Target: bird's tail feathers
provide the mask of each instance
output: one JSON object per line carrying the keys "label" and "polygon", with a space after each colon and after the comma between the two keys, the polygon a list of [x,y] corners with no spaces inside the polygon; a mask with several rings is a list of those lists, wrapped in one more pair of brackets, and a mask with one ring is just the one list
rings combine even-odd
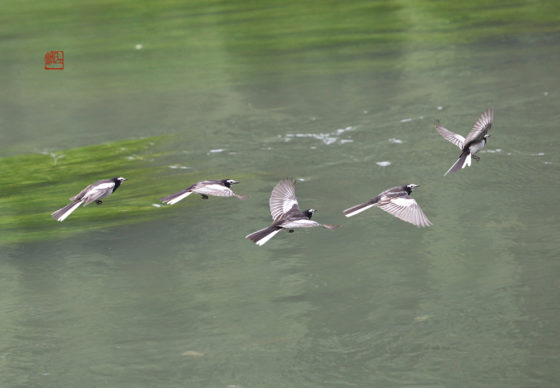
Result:
{"label": "bird's tail feathers", "polygon": [[79,200],[71,203],[56,211],[51,214],[52,217],[56,220],[60,222],[64,221],[69,215],[73,212],[82,204],[83,200]]}
{"label": "bird's tail feathers", "polygon": [[249,239],[255,243],[260,246],[264,245],[267,242],[279,232],[283,229],[276,226],[272,226],[265,228],[252,233],[244,237]]}
{"label": "bird's tail feathers", "polygon": [[169,195],[160,199],[160,201],[169,205],[172,205],[182,200],[192,194],[194,192],[187,190],[182,190],[182,191]]}
{"label": "bird's tail feathers", "polygon": [[356,205],[343,211],[343,214],[347,217],[351,217],[364,211],[376,205],[368,202],[362,204]]}
{"label": "bird's tail feathers", "polygon": [[236,194],[236,197],[241,200],[246,200],[250,198],[250,195],[240,195]]}
{"label": "bird's tail feathers", "polygon": [[457,160],[447,171],[444,175],[445,176],[449,173],[455,172],[462,168],[464,168],[467,163],[467,158],[468,160],[468,166],[470,166],[471,155],[469,151],[465,150],[460,156]]}
{"label": "bird's tail feathers", "polygon": [[468,153],[466,157],[465,162],[463,164],[462,168],[465,168],[466,166],[470,167],[472,162],[472,157],[471,153]]}
{"label": "bird's tail feathers", "polygon": [[338,229],[341,226],[339,225],[334,225],[326,224],[322,224],[321,226],[327,229],[332,230]]}

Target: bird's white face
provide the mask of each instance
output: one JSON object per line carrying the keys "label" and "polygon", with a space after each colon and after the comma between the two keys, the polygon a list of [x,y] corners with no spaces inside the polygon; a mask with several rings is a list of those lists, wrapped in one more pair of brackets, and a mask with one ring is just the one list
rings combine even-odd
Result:
{"label": "bird's white face", "polygon": [[118,177],[117,180],[119,180],[121,183],[127,180],[127,179],[122,177]]}
{"label": "bird's white face", "polygon": [[308,211],[312,214],[313,214],[317,211],[314,209],[309,209]]}
{"label": "bird's white face", "polygon": [[235,184],[239,183],[239,182],[232,179],[228,179],[226,180],[231,186],[231,184]]}
{"label": "bird's white face", "polygon": [[421,185],[413,184],[408,184],[407,187],[412,190],[415,188],[420,186]]}

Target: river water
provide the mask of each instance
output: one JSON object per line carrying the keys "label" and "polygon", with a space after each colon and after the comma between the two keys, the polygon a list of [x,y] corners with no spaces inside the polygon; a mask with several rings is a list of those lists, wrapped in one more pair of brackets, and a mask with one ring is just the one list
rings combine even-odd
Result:
{"label": "river water", "polygon": [[[4,236],[14,222],[21,236],[0,244],[0,373],[3,387],[552,387],[560,385],[559,228],[558,123],[560,119],[560,26],[556,1],[519,2],[504,8],[499,1],[449,5],[438,2],[274,2],[146,3],[109,1],[98,4],[8,2],[0,27],[4,69],[0,75],[0,159],[53,152],[116,141],[165,135],[157,150],[133,171],[116,159],[89,166],[87,178],[68,168],[63,157],[53,168],[58,180],[24,177],[26,171],[11,171],[11,185],[23,188],[2,199]],[[281,233],[261,248],[243,237],[271,223],[267,202],[273,186],[284,177],[295,177],[300,207],[317,209],[314,220],[342,226],[336,231],[320,229]],[[341,210],[370,198],[391,186],[420,183],[413,195],[434,225],[421,230],[375,208],[347,220]],[[434,121],[465,136],[481,113],[491,106],[496,113],[489,143],[470,168],[442,177],[460,151],[437,134]],[[92,180],[121,175],[130,178],[102,206],[80,209],[60,225],[47,217]],[[252,196],[247,200],[190,197],[168,209],[152,207],[158,198],[193,184],[196,179],[240,179],[235,191]],[[42,60],[47,50],[65,51],[65,70],[44,71]],[[151,215],[128,223],[126,209],[131,202],[154,210]],[[17,225],[21,212],[46,222],[46,226]],[[112,211],[124,222],[103,227]],[[53,197],[45,206],[35,203],[45,192]],[[148,185],[160,194],[148,196]]]}

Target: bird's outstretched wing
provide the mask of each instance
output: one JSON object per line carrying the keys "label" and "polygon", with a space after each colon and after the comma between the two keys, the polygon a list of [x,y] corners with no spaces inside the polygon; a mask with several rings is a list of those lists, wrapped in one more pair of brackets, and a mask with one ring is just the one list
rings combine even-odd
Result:
{"label": "bird's outstretched wing", "polygon": [[426,227],[432,224],[425,215],[415,200],[409,196],[403,196],[394,198],[382,197],[377,204],[378,207],[385,211],[402,220],[413,224],[419,227]]}
{"label": "bird's outstretched wing", "polygon": [[269,202],[270,212],[274,221],[276,221],[289,211],[295,206],[298,211],[299,209],[299,205],[295,193],[295,179],[287,178],[278,183],[272,190]]}
{"label": "bird's outstretched wing", "polygon": [[445,128],[440,125],[436,125],[436,128],[439,134],[444,138],[458,147],[462,149],[465,141],[464,137],[449,130]]}
{"label": "bird's outstretched wing", "polygon": [[472,129],[467,136],[465,143],[466,144],[476,140],[481,140],[491,128],[493,121],[493,109],[489,108],[488,110],[482,113],[475,124]]}

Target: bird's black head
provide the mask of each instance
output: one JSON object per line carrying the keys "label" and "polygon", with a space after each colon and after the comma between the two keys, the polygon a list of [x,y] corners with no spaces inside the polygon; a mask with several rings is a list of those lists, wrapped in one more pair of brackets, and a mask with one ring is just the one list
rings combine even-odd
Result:
{"label": "bird's black head", "polygon": [[404,190],[410,195],[414,188],[418,187],[421,185],[414,184],[410,184],[403,186]]}
{"label": "bird's black head", "polygon": [[223,185],[229,188],[230,188],[232,184],[236,184],[240,182],[232,179],[223,179],[222,181]]}
{"label": "bird's black head", "polygon": [[303,214],[307,217],[309,218],[307,219],[311,219],[312,216],[316,210],[314,209],[308,209],[303,212]]}
{"label": "bird's black head", "polygon": [[126,178],[120,177],[114,177],[116,178],[112,178],[112,180],[115,184],[114,189],[113,187],[113,192],[119,187],[121,183],[127,180]]}

